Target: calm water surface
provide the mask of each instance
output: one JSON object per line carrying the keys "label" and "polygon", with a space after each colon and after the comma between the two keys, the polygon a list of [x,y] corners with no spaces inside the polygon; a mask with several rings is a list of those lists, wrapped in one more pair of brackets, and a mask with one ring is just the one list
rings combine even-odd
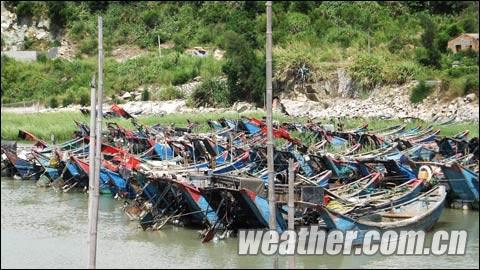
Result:
{"label": "calm water surface", "polygon": [[[73,193],[57,193],[51,189],[37,188],[33,182],[1,178],[1,268],[85,268],[87,264],[87,194]],[[108,196],[101,196],[99,214],[97,267],[104,268],[271,268],[271,258],[264,256],[237,256],[237,239],[233,238],[203,245],[196,230],[166,226],[161,231],[145,232],[138,228],[138,223],[129,221],[121,210],[122,202],[114,200]],[[469,232],[466,256],[321,256],[297,256],[297,268],[370,268],[374,267],[389,268],[479,268],[479,212],[446,209],[434,229],[467,229]],[[281,258],[279,264],[281,268],[286,268],[286,260]]]}

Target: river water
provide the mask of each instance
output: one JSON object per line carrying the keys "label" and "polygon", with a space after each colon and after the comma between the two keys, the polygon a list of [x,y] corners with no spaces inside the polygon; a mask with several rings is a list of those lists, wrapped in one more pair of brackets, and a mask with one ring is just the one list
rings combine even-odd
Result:
{"label": "river water", "polygon": [[[87,264],[87,194],[55,192],[51,189],[37,188],[33,182],[1,178],[1,268],[85,268]],[[237,238],[230,239],[202,244],[196,230],[181,228],[167,225],[160,231],[142,231],[136,222],[129,221],[121,210],[122,202],[112,199],[109,195],[100,197],[100,209],[99,213],[97,267],[103,268],[270,268],[273,264],[270,256],[237,256]],[[479,268],[479,214],[475,211],[446,209],[434,229],[468,229],[467,255],[461,256],[300,256],[296,257],[297,268],[404,268]],[[279,265],[282,269],[287,267],[285,258],[280,258]]]}

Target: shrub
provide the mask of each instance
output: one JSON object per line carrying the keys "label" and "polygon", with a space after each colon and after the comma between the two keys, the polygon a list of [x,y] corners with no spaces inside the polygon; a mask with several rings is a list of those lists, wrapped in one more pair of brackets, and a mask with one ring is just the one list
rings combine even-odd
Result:
{"label": "shrub", "polygon": [[174,73],[174,78],[173,76],[172,83],[174,85],[178,85],[183,84],[187,82],[191,79],[196,76],[194,72],[188,72],[188,70],[184,69],[182,69]]}
{"label": "shrub", "polygon": [[81,106],[85,106],[90,105],[90,95],[84,92],[80,94],[79,103]]}
{"label": "shrub", "polygon": [[52,44],[52,47],[60,47],[61,46],[61,42],[58,40],[54,40]]}
{"label": "shrub", "polygon": [[466,75],[471,74],[478,74],[479,68],[478,70],[478,66],[460,66],[456,67],[453,67],[448,69],[447,72],[449,76],[456,78]]}
{"label": "shrub", "polygon": [[69,94],[65,97],[62,100],[62,106],[65,107],[75,102],[75,98],[74,98],[73,94],[69,93],[71,94]]}
{"label": "shrub", "polygon": [[355,59],[353,63],[349,68],[352,78],[358,82],[361,86],[367,90],[372,90],[375,86],[383,81],[383,77],[382,72],[384,65],[383,61],[378,57],[373,55],[367,54],[361,54]]}
{"label": "shrub", "polygon": [[73,21],[75,22],[71,22],[71,25],[69,30],[69,34],[76,38],[84,37],[83,36],[86,30],[86,26],[84,21]]}
{"label": "shrub", "polygon": [[403,62],[401,63],[395,63],[391,69],[391,71],[384,75],[386,81],[390,83],[402,84],[415,78],[419,72],[418,68],[414,63],[410,62]]}
{"label": "shrub", "polygon": [[171,85],[161,89],[159,92],[159,100],[170,100],[183,98],[184,96],[177,88]]}
{"label": "shrub", "polygon": [[440,90],[440,91],[445,93],[446,92],[449,90],[450,86],[451,83],[449,79],[444,79],[441,81]]}
{"label": "shrub", "polygon": [[478,22],[472,17],[468,17],[464,19],[463,18],[462,24],[463,30],[467,33],[471,33],[478,32]]}
{"label": "shrub", "polygon": [[154,28],[159,22],[159,18],[161,17],[156,10],[146,10],[142,15],[142,19],[145,25],[146,25],[151,28]]}
{"label": "shrub", "polygon": [[34,43],[34,40],[29,38],[26,35],[24,38],[24,49],[27,50],[31,49]]}
{"label": "shrub", "polygon": [[436,30],[437,28],[436,23],[428,16],[424,15],[420,17],[420,22],[424,30],[421,36],[421,43],[425,49],[421,56],[418,60],[422,65],[428,66],[439,67],[440,63],[439,59],[441,55],[437,47],[436,34]]}
{"label": "shrub", "polygon": [[52,108],[57,108],[59,104],[58,103],[57,99],[55,97],[51,97],[49,100],[49,107]]}
{"label": "shrub", "polygon": [[32,17],[34,14],[33,7],[32,3],[27,2],[29,1],[24,1],[19,3],[18,3],[16,7],[16,12],[18,17]]}
{"label": "shrub", "polygon": [[227,75],[227,84],[229,91],[230,101],[245,100],[254,102],[258,105],[263,105],[263,95],[265,87],[265,71],[264,56],[257,56],[255,52],[248,43],[245,37],[234,32],[229,32],[225,34],[226,38],[226,56],[228,60],[226,62],[222,67],[222,71]]}
{"label": "shrub", "polygon": [[111,97],[111,101],[114,103],[118,104],[122,104],[123,102],[123,100],[118,98],[115,94],[112,94]]}
{"label": "shrub", "polygon": [[418,103],[422,101],[431,94],[432,88],[432,87],[426,85],[425,81],[421,80],[413,89],[410,96],[410,101],[413,103]]}
{"label": "shrub", "polygon": [[85,54],[92,55],[96,53],[97,47],[97,40],[93,38],[87,38],[80,43],[80,52]]}
{"label": "shrub", "polygon": [[388,42],[387,46],[388,50],[392,53],[396,53],[400,51],[404,47],[407,42],[399,35],[396,35],[392,37],[392,39]]}
{"label": "shrub", "polygon": [[479,79],[477,75],[473,75],[473,74],[465,77],[465,79],[463,89],[463,94],[465,95],[473,92],[474,93],[478,93],[479,87]]}
{"label": "shrub", "polygon": [[310,19],[308,16],[301,13],[295,12],[290,12],[286,14],[287,31],[293,33],[298,33],[302,31],[305,31],[310,25]]}
{"label": "shrub", "polygon": [[224,107],[230,105],[230,100],[228,88],[225,82],[217,79],[208,79],[195,88],[191,95],[189,102],[192,105],[197,107],[202,106]]}
{"label": "shrub", "polygon": [[185,37],[182,34],[178,33],[173,36],[173,41],[175,45],[175,47],[174,47],[177,52],[183,52],[187,46],[187,42]]}
{"label": "shrub", "polygon": [[45,53],[38,53],[37,60],[38,62],[45,63],[47,61],[47,57]]}
{"label": "shrub", "polygon": [[48,14],[52,22],[52,26],[60,28],[64,27],[69,14],[67,14],[66,3],[67,2],[61,1],[47,1],[44,3],[46,3],[48,10]]}
{"label": "shrub", "polygon": [[141,97],[142,101],[148,101],[150,98],[150,92],[146,89],[145,88],[142,92]]}

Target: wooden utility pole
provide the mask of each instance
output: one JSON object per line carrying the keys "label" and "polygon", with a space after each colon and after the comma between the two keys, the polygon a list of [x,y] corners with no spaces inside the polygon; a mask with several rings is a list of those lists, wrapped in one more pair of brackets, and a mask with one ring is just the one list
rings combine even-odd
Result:
{"label": "wooden utility pole", "polygon": [[[267,158],[268,180],[268,188],[269,210],[270,214],[269,223],[269,230],[276,230],[276,207],[275,200],[274,177],[273,148],[274,146],[273,141],[272,118],[272,1],[267,1],[266,6],[267,19],[266,32],[266,96],[267,118],[266,116],[267,124]],[[278,269],[278,255],[273,255],[273,268]]]}
{"label": "wooden utility pole", "polygon": [[[96,100],[95,97],[90,97],[93,102],[91,114],[94,114],[93,119],[96,119],[96,124],[94,124],[94,133],[96,138],[94,142],[90,141],[90,150],[95,144],[94,157],[94,162],[90,161],[90,166],[94,166],[94,174],[90,174],[89,181],[89,232],[88,247],[89,245],[88,268],[92,269],[96,268],[96,259],[97,237],[99,189],[99,184],[101,160],[101,141],[102,119],[103,87],[103,24],[102,17],[98,16],[98,96]],[[94,110],[96,106],[98,110]],[[90,152],[90,157],[93,157]],[[92,115],[91,117],[91,123],[92,121]],[[92,135],[92,130],[90,132]]]}
{"label": "wooden utility pole", "polygon": [[[294,177],[295,179],[293,164],[293,159],[289,159],[288,176],[288,230],[293,231],[294,229],[294,216],[295,212],[294,203]],[[291,269],[295,269],[295,254],[288,256],[288,268]]]}

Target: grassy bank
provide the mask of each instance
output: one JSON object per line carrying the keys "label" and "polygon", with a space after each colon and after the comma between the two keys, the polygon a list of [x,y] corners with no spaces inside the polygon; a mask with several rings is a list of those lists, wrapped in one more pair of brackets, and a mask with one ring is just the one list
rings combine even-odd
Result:
{"label": "grassy bank", "polygon": [[[1,139],[16,140],[19,128],[28,131],[45,140],[49,141],[53,133],[57,141],[64,141],[70,139],[73,132],[77,129],[73,120],[88,123],[89,119],[79,112],[54,112],[52,113],[24,114],[2,113],[1,128]],[[218,119],[222,117],[229,119],[235,119],[241,116],[253,116],[259,118],[264,116],[264,112],[258,112],[254,113],[246,113],[238,114],[226,113],[220,114],[216,113],[190,114],[171,114],[163,116],[145,116],[139,117],[139,122],[146,125],[163,124],[174,124],[178,127],[185,127],[188,119],[199,124],[195,131],[200,132],[205,132],[210,130],[207,124],[207,120],[212,119]],[[404,123],[402,120],[359,119],[346,119],[341,122],[345,124],[345,129],[355,128],[367,123],[371,129],[376,129],[393,125]],[[470,130],[471,136],[479,136],[479,125],[471,122],[464,123],[457,123],[446,126],[435,126],[441,129],[441,135],[450,136],[464,130]],[[274,121],[289,122],[303,122],[307,119],[287,117],[279,114],[274,114]],[[104,124],[107,122],[115,122],[127,128],[133,128],[132,124],[129,120],[118,118],[113,119],[105,119]],[[420,124],[424,125],[429,124],[419,121],[408,122],[406,127],[413,127]],[[324,119],[323,124],[331,121]]]}

